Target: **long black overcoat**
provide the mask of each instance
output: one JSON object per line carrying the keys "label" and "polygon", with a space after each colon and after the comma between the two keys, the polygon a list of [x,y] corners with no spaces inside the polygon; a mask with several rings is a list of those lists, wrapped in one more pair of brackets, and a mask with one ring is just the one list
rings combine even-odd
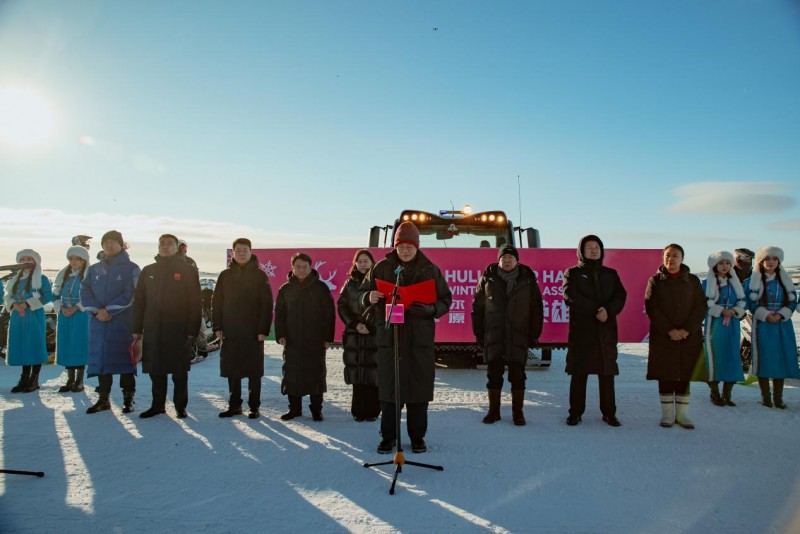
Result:
{"label": "long black overcoat", "polygon": [[[563,290],[564,301],[570,312],[569,322],[568,349],[566,360],[566,373],[571,374],[585,374],[614,375],[619,374],[617,359],[618,328],[617,317],[623,310],[627,295],[616,270],[588,260],[570,268],[564,273]],[[608,317],[604,323],[596,318],[597,310],[605,307]]]}
{"label": "long black overcoat", "polygon": [[543,325],[543,302],[541,292],[534,272],[526,265],[518,264],[519,273],[511,294],[507,293],[507,283],[497,275],[499,267],[496,262],[487,267],[476,288],[471,316],[473,332],[478,342],[484,344],[484,360],[488,362],[497,359],[502,359],[508,362],[526,364],[529,348],[534,347],[541,333]]}
{"label": "long black overcoat", "polygon": [[189,371],[191,355],[187,343],[187,337],[197,337],[200,328],[201,314],[200,288],[197,270],[186,263],[178,255],[168,257],[156,256],[156,262],[143,268],[134,293],[132,333],[143,333],[142,367],[143,373],[164,374]]}
{"label": "long black overcoat", "polygon": [[264,373],[264,342],[257,339],[259,334],[268,335],[271,327],[273,308],[272,290],[266,273],[260,270],[257,257],[253,255],[246,264],[238,264],[233,260],[229,268],[221,272],[216,284],[212,301],[212,319],[214,332],[222,331],[224,337],[220,354],[220,372],[222,377],[236,378],[253,377],[262,377]]}
{"label": "long black overcoat", "polygon": [[367,324],[362,314],[364,309],[359,300],[359,287],[363,281],[364,275],[354,269],[340,293],[337,303],[338,314],[345,326],[342,336],[344,371],[345,384],[358,385],[378,386],[378,376],[376,356],[377,348],[373,326],[367,325],[372,331],[367,334],[361,334],[355,329],[360,324]]}
{"label": "long black overcoat", "polygon": [[[406,286],[430,280],[434,281],[437,300],[433,303],[434,312],[432,317],[419,317],[406,312],[404,324],[399,327],[398,345],[401,358],[399,362],[400,374],[400,390],[399,395],[401,403],[422,403],[433,401],[435,373],[435,352],[434,348],[435,320],[448,312],[452,301],[452,294],[440,270],[419,249],[414,259],[405,265],[400,286]],[[373,323],[376,329],[377,357],[380,401],[395,403],[394,341],[393,326],[385,330],[386,316],[385,301],[381,300],[374,308]],[[383,259],[376,263],[365,277],[360,289],[362,305],[369,306],[369,291],[377,289],[376,280],[382,280],[394,285],[396,278],[395,272],[401,263],[396,251],[392,249]],[[412,303],[404,303],[407,309]]]}
{"label": "long black overcoat", "polygon": [[[689,381],[702,349],[703,339],[702,327],[707,308],[706,299],[699,280],[685,265],[681,265],[680,276],[676,278],[668,275],[665,267],[661,266],[656,274],[649,279],[645,295],[645,309],[650,320],[649,339],[649,354],[647,372],[647,379],[669,381]],[[684,329],[690,333],[686,340],[672,341],[667,333],[674,329]]]}
{"label": "long black overcoat", "polygon": [[325,343],[333,343],[335,326],[335,305],[328,286],[320,280],[317,271],[313,269],[303,282],[290,273],[287,282],[282,285],[277,296],[275,330],[276,339],[284,338],[286,342],[283,348],[283,380],[281,386],[282,394],[297,396],[326,393],[326,352]]}

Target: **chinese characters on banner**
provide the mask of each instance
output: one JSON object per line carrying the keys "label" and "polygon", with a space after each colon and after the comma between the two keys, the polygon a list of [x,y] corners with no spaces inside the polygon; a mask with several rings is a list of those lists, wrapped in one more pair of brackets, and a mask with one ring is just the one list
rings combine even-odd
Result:
{"label": "chinese characters on banner", "polygon": [[[486,267],[497,260],[497,249],[450,249],[428,248],[422,252],[439,267],[453,294],[451,310],[437,321],[436,342],[474,342],[470,315],[476,286]],[[655,273],[661,262],[661,249],[606,249],[604,264],[617,270],[628,294],[626,306],[618,321],[620,342],[641,342],[647,337],[649,323],[644,312],[644,294],[648,278]],[[519,248],[520,262],[534,269],[543,296],[545,323],[540,343],[566,344],[568,332],[569,310],[565,305],[561,291],[565,270],[577,263],[575,249],[529,249]],[[314,249],[254,249],[253,254],[258,257],[261,268],[268,274],[274,295],[287,279],[292,254],[301,251],[310,255],[321,280],[327,284],[336,300],[349,272],[353,255],[357,249],[318,248]],[[390,249],[371,249],[376,260],[381,260]],[[337,320],[336,340],[340,342],[343,325]]]}

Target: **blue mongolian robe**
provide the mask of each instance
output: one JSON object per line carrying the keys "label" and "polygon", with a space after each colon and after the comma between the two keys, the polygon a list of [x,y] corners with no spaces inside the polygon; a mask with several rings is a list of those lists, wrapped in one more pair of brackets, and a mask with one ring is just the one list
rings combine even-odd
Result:
{"label": "blue mongolian robe", "polygon": [[[734,289],[727,279],[720,279],[716,277],[710,282],[717,284],[716,298],[708,301],[709,308],[704,322],[704,345],[705,361],[710,382],[736,382],[744,380],[740,351],[740,341],[741,333],[740,320],[746,315],[746,299],[745,295],[737,296]],[[733,309],[737,314],[732,317],[724,317],[720,314],[726,309]],[[702,281],[702,286],[705,294],[709,279]]]}
{"label": "blue mongolian robe", "polygon": [[[66,268],[58,274],[53,290],[54,298],[54,308],[58,315],[56,346],[56,363],[66,367],[81,367],[87,365],[89,346],[89,316],[83,308],[80,298],[81,279],[80,272],[73,272],[64,280]],[[80,308],[69,317],[65,316],[61,311],[63,307],[72,307],[76,305]]]}
{"label": "blue mongolian robe", "polygon": [[28,287],[28,275],[21,273],[18,283],[14,284],[13,279],[7,282],[4,300],[7,311],[11,310],[12,304],[16,302],[26,302],[29,306],[21,316],[17,311],[11,312],[8,334],[7,355],[7,364],[15,366],[44,364],[48,359],[48,355],[46,343],[46,317],[44,309],[45,304],[52,302],[53,298],[50,280],[45,275],[41,275],[41,287],[37,290]]}
{"label": "blue mongolian robe", "polygon": [[[793,289],[787,292],[779,278],[773,275],[767,278],[762,294],[766,293],[766,304],[760,297],[754,300],[750,288],[751,278],[745,281],[744,287],[748,300],[748,307],[753,314],[753,324],[751,336],[752,348],[752,373],[760,378],[800,378],[800,368],[798,368],[798,352],[794,327],[791,317],[797,306],[797,299]],[[775,323],[765,321],[767,314],[776,312],[784,316],[782,321]]]}

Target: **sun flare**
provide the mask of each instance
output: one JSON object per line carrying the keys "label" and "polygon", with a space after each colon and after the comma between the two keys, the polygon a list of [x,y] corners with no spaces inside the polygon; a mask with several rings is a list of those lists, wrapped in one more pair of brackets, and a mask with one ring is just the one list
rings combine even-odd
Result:
{"label": "sun flare", "polygon": [[35,91],[31,89],[15,86],[0,87],[0,144],[4,144],[18,148],[29,148],[45,142],[52,136],[55,130],[55,117],[52,107],[49,102]]}

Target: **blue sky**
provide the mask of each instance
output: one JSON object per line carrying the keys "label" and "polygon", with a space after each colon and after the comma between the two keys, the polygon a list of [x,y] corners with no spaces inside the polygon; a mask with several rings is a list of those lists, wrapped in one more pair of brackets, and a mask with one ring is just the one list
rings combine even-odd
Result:
{"label": "blue sky", "polygon": [[787,264],[800,262],[800,3],[784,1],[673,1],[342,2],[12,1],[0,2],[0,87],[22,87],[40,95],[53,111],[54,131],[44,142],[22,148],[0,142],[0,263],[13,260],[14,251],[30,245],[42,251],[45,267],[60,268],[70,236],[118,228],[132,245],[131,254],[142,264],[150,262],[160,232],[178,232],[205,271],[222,269],[227,245],[241,234],[252,238],[256,247],[365,246],[369,226],[390,224],[403,208],[434,210],[471,203],[477,210],[504,209],[519,223],[519,175],[523,225],[538,227],[544,247],[574,248],[582,234],[597,233],[612,248],[659,248],[673,240],[685,246],[690,267],[704,270],[706,256],[714,250],[775,244],[785,249]]}

